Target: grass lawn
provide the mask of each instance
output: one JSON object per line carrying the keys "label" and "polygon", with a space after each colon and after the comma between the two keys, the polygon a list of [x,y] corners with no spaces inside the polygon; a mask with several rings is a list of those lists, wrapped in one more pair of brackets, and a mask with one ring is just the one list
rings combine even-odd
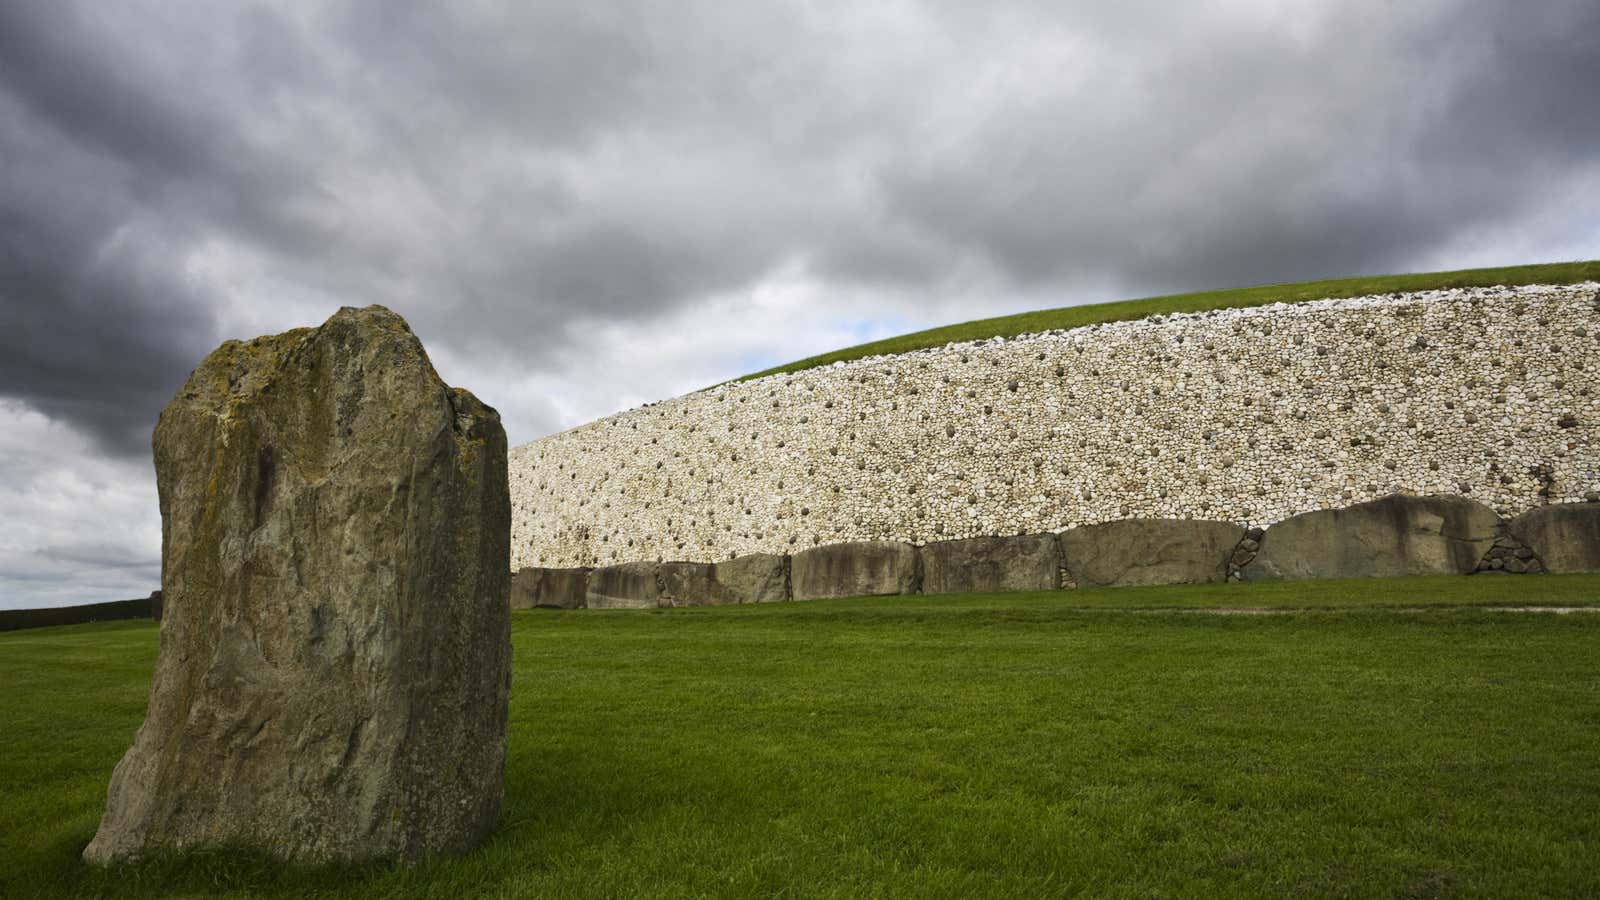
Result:
{"label": "grass lawn", "polygon": [[938,327],[829,352],[734,379],[740,381],[877,355],[901,353],[958,342],[1040,332],[1106,322],[1144,318],[1150,315],[1258,306],[1278,302],[1290,302],[1436,289],[1498,285],[1567,284],[1600,279],[1600,260],[1481,269],[1340,279],[1216,290],[1035,311]]}
{"label": "grass lawn", "polygon": [[[498,834],[479,853],[410,867],[287,869],[247,854],[209,853],[101,871],[77,859],[99,820],[108,778],[142,717],[157,633],[139,621],[0,634],[0,896],[336,895],[461,897],[1254,895],[1359,896],[1600,896],[1600,614],[1496,613],[1485,604],[1597,605],[1600,576],[1414,579],[865,600],[655,611],[528,611],[514,615],[515,669],[506,802]],[[1192,615],[1182,607],[1293,608],[1282,616]]]}

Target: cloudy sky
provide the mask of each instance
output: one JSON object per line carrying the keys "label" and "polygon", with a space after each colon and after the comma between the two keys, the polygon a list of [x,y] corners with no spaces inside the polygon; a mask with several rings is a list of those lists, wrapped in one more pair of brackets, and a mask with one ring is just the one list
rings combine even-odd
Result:
{"label": "cloudy sky", "polygon": [[340,305],[384,303],[408,317],[445,377],[500,409],[513,444],[778,362],[916,328],[1007,312],[1171,291],[1319,277],[1600,257],[1600,5],[1590,0],[1216,0],[1212,2],[594,2],[590,0],[215,3],[198,0],[21,0],[0,4],[0,608],[143,596],[159,583],[159,528],[148,440],[157,414],[199,359],[219,342],[320,322]]}

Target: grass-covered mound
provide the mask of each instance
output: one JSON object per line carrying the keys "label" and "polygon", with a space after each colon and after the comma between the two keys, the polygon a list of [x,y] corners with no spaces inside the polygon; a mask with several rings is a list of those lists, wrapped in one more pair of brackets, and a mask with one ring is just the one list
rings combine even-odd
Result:
{"label": "grass-covered mound", "polygon": [[[158,633],[148,622],[79,626],[0,634],[0,683],[7,687],[0,744],[0,896],[134,896],[968,896],[1303,894],[1318,896],[1600,896],[1600,674],[1600,612],[1560,615],[1491,611],[1495,604],[1600,605],[1600,576],[1525,576],[1187,587],[818,602],[644,612],[530,611],[514,616],[515,664],[506,804],[494,840],[475,854],[406,868],[286,870],[251,854],[209,853],[101,872],[78,862],[102,810],[107,779],[141,719]],[[1292,610],[1275,615],[1211,615],[1183,609],[1224,606]]]}
{"label": "grass-covered mound", "polygon": [[1269,285],[1180,294],[1035,311],[938,327],[846,348],[792,362],[735,379],[741,381],[873,356],[902,353],[959,342],[1063,329],[1099,323],[1137,319],[1151,315],[1258,306],[1278,302],[1298,302],[1400,292],[1499,285],[1568,284],[1600,279],[1600,261],[1576,262],[1340,279]]}

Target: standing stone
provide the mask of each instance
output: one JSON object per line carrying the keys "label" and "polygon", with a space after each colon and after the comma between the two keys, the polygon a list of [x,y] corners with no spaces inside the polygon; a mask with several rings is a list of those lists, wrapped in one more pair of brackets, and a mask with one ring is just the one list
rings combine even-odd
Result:
{"label": "standing stone", "polygon": [[1053,590],[1059,587],[1060,558],[1055,534],[1008,537],[1004,536],[970,538],[929,543],[922,547],[923,580],[922,591],[926,594]]}
{"label": "standing stone", "polygon": [[813,547],[791,557],[792,599],[801,600],[916,593],[918,588],[918,550],[908,543],[890,542],[852,542]]}
{"label": "standing stone", "polygon": [[1127,519],[1069,529],[1060,535],[1065,566],[1079,587],[1209,583],[1226,581],[1229,560],[1246,533],[1243,526],[1221,521],[1166,519]]}
{"label": "standing stone", "polygon": [[511,589],[511,609],[544,608],[575,609],[584,607],[586,602],[587,577],[590,570],[586,568],[550,568],[524,567],[512,576]]}
{"label": "standing stone", "polygon": [[1463,497],[1440,495],[1420,497],[1396,494],[1341,509],[1313,511],[1292,517],[1267,528],[1257,555],[1243,570],[1245,580],[1380,577],[1435,574],[1465,574],[1473,572],[1494,544],[1502,524],[1494,510]]}
{"label": "standing stone", "polygon": [[243,845],[296,861],[405,859],[470,849],[494,827],[501,801],[509,682],[509,505],[505,435],[496,412],[465,391],[446,387],[402,318],[377,306],[341,310],[320,327],[223,345],[205,359],[160,417],[153,439],[163,533],[161,645],[144,724],[111,778],[105,815],[83,857],[98,864],[160,848]]}
{"label": "standing stone", "polygon": [[1507,530],[1527,546],[1543,563],[1546,570],[1553,573],[1600,571],[1600,503],[1562,503],[1535,508],[1519,516],[1510,523]]}

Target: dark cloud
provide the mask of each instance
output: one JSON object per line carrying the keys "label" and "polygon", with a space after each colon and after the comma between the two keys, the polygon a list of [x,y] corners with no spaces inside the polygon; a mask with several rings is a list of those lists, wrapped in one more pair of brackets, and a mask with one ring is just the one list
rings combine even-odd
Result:
{"label": "dark cloud", "polygon": [[1600,75],[1600,6],[1570,3],[1545,6],[1535,13],[1442,6],[1396,33],[1373,27],[1383,7],[1346,3],[1308,21],[1295,41],[1239,21],[1215,21],[1175,40],[1128,34],[1129,45],[1110,44],[1107,65],[1085,72],[1083,83],[1001,98],[979,126],[937,151],[888,161],[881,176],[897,219],[986,257],[1015,284],[1111,273],[1142,289],[1179,289],[1393,271],[1484,221],[1504,221],[1559,199],[1600,162],[1595,139],[1600,121],[1574,114],[1574,92]]}
{"label": "dark cloud", "polygon": [[[528,439],[606,412],[893,329],[1124,294],[1527,259],[1551,245],[1600,256],[1600,228],[1579,199],[1600,185],[1600,122],[1583,105],[1600,79],[1600,7],[1591,2],[1217,2],[865,4],[579,2],[438,4],[409,0],[346,0],[245,5],[190,2],[58,0],[0,5],[0,397],[94,439],[77,457],[4,478],[51,478],[108,461],[143,462],[155,416],[203,354],[221,340],[322,321],[339,304],[387,303],[409,317],[447,376],[502,408],[513,439]],[[87,533],[27,551],[47,571],[69,559],[117,559]]]}
{"label": "dark cloud", "polygon": [[0,391],[88,429],[116,453],[146,452],[154,411],[168,400],[213,335],[213,312],[185,285],[182,273],[161,264],[182,251],[169,223],[145,221],[122,165],[53,138],[49,128],[0,98],[0,156],[8,161],[0,170]]}

